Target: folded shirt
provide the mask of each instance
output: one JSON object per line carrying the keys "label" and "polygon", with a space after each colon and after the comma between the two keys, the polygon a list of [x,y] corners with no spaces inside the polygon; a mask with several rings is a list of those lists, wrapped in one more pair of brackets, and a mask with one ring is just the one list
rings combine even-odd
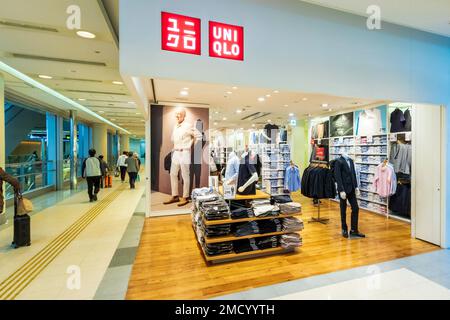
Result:
{"label": "folded shirt", "polygon": [[287,203],[279,204],[279,207],[281,214],[289,214],[300,213],[301,211],[301,204],[299,203],[294,202],[291,202]]}
{"label": "folded shirt", "polygon": [[284,218],[282,223],[283,225],[283,231],[290,232],[298,232],[303,230],[304,228],[304,222],[300,219],[298,219],[294,217],[290,217],[288,218]]}
{"label": "folded shirt", "polygon": [[291,234],[286,234],[281,236],[280,242],[280,246],[285,249],[292,249],[296,248],[301,247],[303,243],[302,238],[299,234],[293,233],[289,233]]}
{"label": "folded shirt", "polygon": [[288,203],[292,202],[291,196],[289,195],[281,195],[277,196],[273,196],[272,198],[272,202],[275,203],[279,204]]}

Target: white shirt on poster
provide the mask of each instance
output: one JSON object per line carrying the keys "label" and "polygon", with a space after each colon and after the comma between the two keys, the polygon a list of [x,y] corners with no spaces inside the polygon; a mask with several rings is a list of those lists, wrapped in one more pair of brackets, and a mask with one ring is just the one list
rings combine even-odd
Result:
{"label": "white shirt on poster", "polygon": [[381,111],[378,109],[373,109],[369,110],[364,110],[359,114],[357,136],[370,136],[382,133],[382,128]]}
{"label": "white shirt on poster", "polygon": [[196,129],[190,124],[186,122],[176,125],[173,132],[172,137],[172,141],[174,144],[174,151],[181,151],[190,150],[194,142],[201,141],[203,137],[201,132]]}

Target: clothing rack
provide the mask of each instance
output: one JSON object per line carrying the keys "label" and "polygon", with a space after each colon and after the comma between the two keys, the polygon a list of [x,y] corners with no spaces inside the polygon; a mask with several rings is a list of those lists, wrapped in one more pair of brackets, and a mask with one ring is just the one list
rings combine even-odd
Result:
{"label": "clothing rack", "polygon": [[[328,218],[322,218],[321,215],[321,204],[320,199],[316,199],[318,200],[317,207],[317,217],[313,217],[307,222],[310,223],[320,223],[325,225],[328,224],[330,219]],[[328,166],[330,164],[326,161],[317,160],[313,160],[310,162],[310,166],[312,164],[319,164],[324,165],[324,164]]]}

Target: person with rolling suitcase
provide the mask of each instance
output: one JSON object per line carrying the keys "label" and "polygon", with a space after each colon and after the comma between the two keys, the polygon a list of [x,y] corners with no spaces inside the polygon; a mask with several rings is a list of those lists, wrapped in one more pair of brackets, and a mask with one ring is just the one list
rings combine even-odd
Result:
{"label": "person with rolling suitcase", "polygon": [[104,156],[102,155],[101,154],[98,158],[100,162],[101,172],[102,176],[100,186],[102,189],[105,188],[111,188],[109,187],[108,178],[108,165],[104,159]]}
{"label": "person with rolling suitcase", "polygon": [[17,249],[17,248],[31,245],[31,221],[30,217],[28,213],[32,212],[33,208],[31,201],[27,199],[23,198],[20,192],[16,192],[14,198],[14,237],[12,245]]}

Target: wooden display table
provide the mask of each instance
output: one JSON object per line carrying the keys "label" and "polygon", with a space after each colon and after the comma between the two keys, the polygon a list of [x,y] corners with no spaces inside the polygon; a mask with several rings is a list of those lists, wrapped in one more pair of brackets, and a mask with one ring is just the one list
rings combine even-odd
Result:
{"label": "wooden display table", "polygon": [[[207,255],[202,245],[200,244],[205,260],[213,264],[240,260],[276,254],[282,254],[296,251],[294,249],[285,249],[280,247],[240,253],[235,253],[212,256]],[[284,218],[300,216],[301,212],[294,214],[281,214],[277,216],[263,217],[257,217],[237,219],[207,220],[203,217],[202,218],[205,226],[214,226],[228,224],[244,223],[252,221],[282,219]],[[262,234],[254,234],[246,236],[238,237],[231,234],[226,236],[212,237],[203,236],[206,244],[220,243],[240,240],[274,236],[279,236],[292,233],[300,233],[298,232],[288,232],[282,231],[280,232]],[[256,194],[244,196],[238,195],[231,201],[246,201],[266,199],[270,199],[270,195],[257,189]],[[219,191],[222,195],[222,190],[220,187]]]}

